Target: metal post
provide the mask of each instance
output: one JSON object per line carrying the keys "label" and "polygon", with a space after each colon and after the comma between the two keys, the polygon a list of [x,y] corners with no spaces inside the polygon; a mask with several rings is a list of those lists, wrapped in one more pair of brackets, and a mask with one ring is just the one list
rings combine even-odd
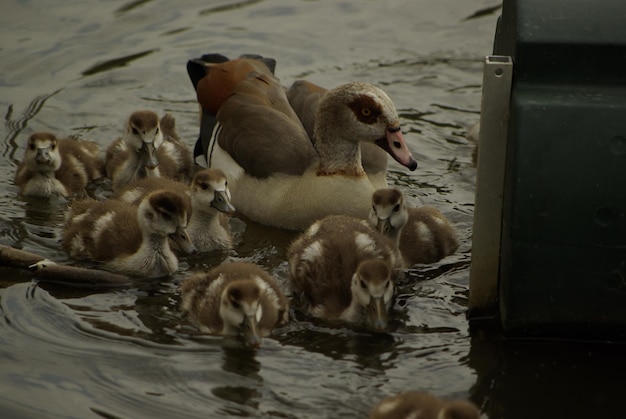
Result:
{"label": "metal post", "polygon": [[496,308],[498,297],[499,265],[502,223],[502,208],[508,124],[510,111],[510,100],[513,68],[512,58],[508,56],[486,56],[484,66],[478,151],[471,263],[469,301],[470,317],[473,310],[482,311]]}

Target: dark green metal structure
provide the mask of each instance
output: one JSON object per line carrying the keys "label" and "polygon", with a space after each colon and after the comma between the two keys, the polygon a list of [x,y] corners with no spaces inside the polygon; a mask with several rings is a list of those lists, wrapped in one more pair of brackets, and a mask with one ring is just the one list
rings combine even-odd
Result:
{"label": "dark green metal structure", "polygon": [[[512,335],[612,339],[626,340],[626,3],[622,0],[505,0],[496,31],[493,54],[501,61],[510,56],[512,72],[506,94],[509,103],[487,103],[493,92],[483,91],[472,268],[470,283],[470,320],[496,316],[505,332]],[[502,171],[493,173],[498,181],[487,190],[480,184],[490,178],[490,168],[503,158]],[[482,264],[485,251],[498,254],[497,261],[493,257],[485,274]],[[499,198],[497,210],[479,195],[496,194]],[[487,124],[501,124],[505,126],[494,134]],[[482,229],[492,232],[486,241]]]}

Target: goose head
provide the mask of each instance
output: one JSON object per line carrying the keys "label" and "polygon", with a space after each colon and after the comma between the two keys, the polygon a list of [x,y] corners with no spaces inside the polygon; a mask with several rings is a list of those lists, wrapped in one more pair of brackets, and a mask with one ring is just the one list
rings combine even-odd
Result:
{"label": "goose head", "polygon": [[56,172],[60,167],[62,162],[57,143],[57,139],[53,134],[45,132],[38,132],[33,134],[29,137],[24,159],[24,163],[30,170],[43,173],[50,172]]}
{"label": "goose head", "polygon": [[399,163],[411,170],[416,170],[417,164],[407,146],[401,130],[399,116],[393,103],[386,93],[372,84],[359,82],[348,83],[327,91],[320,100],[314,130],[316,145],[319,152],[329,140],[343,137],[346,141],[358,142],[362,141],[376,144],[388,153]]}
{"label": "goose head", "polygon": [[246,345],[252,347],[258,347],[261,343],[261,336],[258,325],[263,315],[261,300],[261,290],[254,280],[246,279],[239,279],[231,282],[224,290],[221,296],[219,312],[224,324],[224,334],[242,336]]}
{"label": "goose head", "polygon": [[409,215],[403,195],[399,190],[392,188],[380,189],[374,192],[372,196],[372,208],[369,217],[370,222],[377,230],[391,239],[398,245],[401,231],[408,221]]}
{"label": "goose head", "polygon": [[188,223],[191,212],[191,207],[179,194],[168,191],[156,191],[146,196],[139,205],[138,210],[138,220],[143,231],[149,235],[160,237],[170,237],[184,252],[192,254],[196,252],[186,228]]}
{"label": "goose head", "polygon": [[222,170],[218,169],[205,169],[197,172],[192,182],[191,189],[192,196],[198,205],[195,208],[213,208],[218,211],[231,215],[235,213],[235,208],[231,203],[231,197],[226,176]]}
{"label": "goose head", "polygon": [[142,164],[147,168],[151,170],[158,166],[158,162],[156,154],[157,149],[160,147],[164,140],[163,134],[160,128],[159,118],[154,112],[145,110],[143,111],[137,111],[131,114],[127,123],[126,129],[122,140],[137,152],[140,157]]}
{"label": "goose head", "polygon": [[363,262],[359,265],[353,276],[351,284],[352,297],[361,308],[363,314],[363,318],[366,324],[376,330],[383,330],[387,327],[388,312],[394,292],[394,284],[391,275],[391,269],[385,262],[379,259],[371,259]]}

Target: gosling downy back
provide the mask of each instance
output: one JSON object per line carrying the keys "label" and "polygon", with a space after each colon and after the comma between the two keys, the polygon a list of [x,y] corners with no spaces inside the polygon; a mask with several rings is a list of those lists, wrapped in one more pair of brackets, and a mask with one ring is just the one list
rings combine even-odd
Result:
{"label": "gosling downy back", "polygon": [[205,252],[218,249],[229,249],[232,244],[232,235],[229,223],[229,217],[236,211],[230,202],[230,194],[225,175],[218,169],[203,169],[196,173],[190,185],[183,184],[168,178],[145,178],[130,184],[115,193],[113,197],[135,205],[149,193],[160,190],[166,190],[183,195],[183,199],[189,201],[192,209],[187,230],[196,249],[201,252]]}
{"label": "gosling downy back", "polygon": [[260,345],[262,337],[268,336],[275,327],[287,321],[288,317],[288,302],[282,291],[274,279],[258,265],[246,262],[225,262],[207,272],[196,273],[185,279],[182,285],[182,309],[194,325],[204,332],[219,335],[240,337],[247,346],[256,347]]}
{"label": "gosling downy back", "polygon": [[400,257],[391,241],[370,227],[367,221],[345,216],[329,216],[314,223],[297,238],[288,249],[288,257],[291,281],[294,297],[301,302],[305,310],[313,316],[331,320],[343,320],[356,323],[364,323],[375,329],[380,330],[386,327],[387,313],[391,306],[394,289],[392,269],[401,263]]}
{"label": "gosling downy back", "polygon": [[157,277],[173,274],[178,268],[178,259],[169,246],[169,237],[187,245],[185,249],[190,253],[196,252],[186,231],[189,214],[191,207],[179,195],[164,191],[157,191],[147,196],[136,206],[118,200],[110,199],[104,201],[88,200],[78,201],[72,204],[67,214],[62,243],[65,250],[75,259],[88,259],[102,264],[104,268],[134,276]]}
{"label": "gosling downy back", "polygon": [[400,190],[394,188],[378,189],[372,196],[372,208],[370,214],[370,221],[377,230],[386,235],[396,244],[403,256],[405,267],[409,267],[419,263],[432,263],[454,253],[459,246],[456,232],[447,218],[438,210],[431,206],[423,206],[416,208],[408,208],[404,196]]}

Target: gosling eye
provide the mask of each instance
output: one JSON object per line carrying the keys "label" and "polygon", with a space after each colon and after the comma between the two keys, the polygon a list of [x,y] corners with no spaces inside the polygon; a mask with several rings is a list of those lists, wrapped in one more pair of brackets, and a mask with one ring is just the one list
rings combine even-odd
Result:
{"label": "gosling eye", "polygon": [[209,187],[206,183],[202,183],[201,186],[202,190],[208,190],[209,188]]}
{"label": "gosling eye", "polygon": [[172,220],[172,216],[168,213],[166,212],[162,212],[161,215],[164,220],[168,221]]}
{"label": "gosling eye", "polygon": [[376,207],[374,206],[372,206],[372,212],[375,214],[377,214]]}
{"label": "gosling eye", "polygon": [[390,284],[390,283],[389,279],[387,282],[386,280],[385,287],[385,288],[389,288]]}
{"label": "gosling eye", "polygon": [[160,130],[159,127],[156,127],[155,133],[158,134]]}
{"label": "gosling eye", "polygon": [[360,280],[360,285],[362,289],[367,289],[367,284],[362,280]]}
{"label": "gosling eye", "polygon": [[30,143],[29,147],[31,150],[35,150],[36,148],[35,144],[34,143]]}
{"label": "gosling eye", "polygon": [[132,127],[132,131],[133,135],[139,135],[139,131],[134,127]]}
{"label": "gosling eye", "polygon": [[50,148],[52,149],[50,150],[55,150],[56,146],[56,143],[52,143]]}
{"label": "gosling eye", "polygon": [[371,115],[372,111],[368,108],[364,108],[360,110],[362,111],[361,112],[363,116],[367,116],[366,117]]}
{"label": "gosling eye", "polygon": [[231,299],[231,303],[234,308],[237,309],[241,308],[241,306],[239,302],[232,300]]}
{"label": "gosling eye", "polygon": [[398,212],[400,209],[400,204],[396,204],[396,205],[393,210],[395,211],[393,212]]}

